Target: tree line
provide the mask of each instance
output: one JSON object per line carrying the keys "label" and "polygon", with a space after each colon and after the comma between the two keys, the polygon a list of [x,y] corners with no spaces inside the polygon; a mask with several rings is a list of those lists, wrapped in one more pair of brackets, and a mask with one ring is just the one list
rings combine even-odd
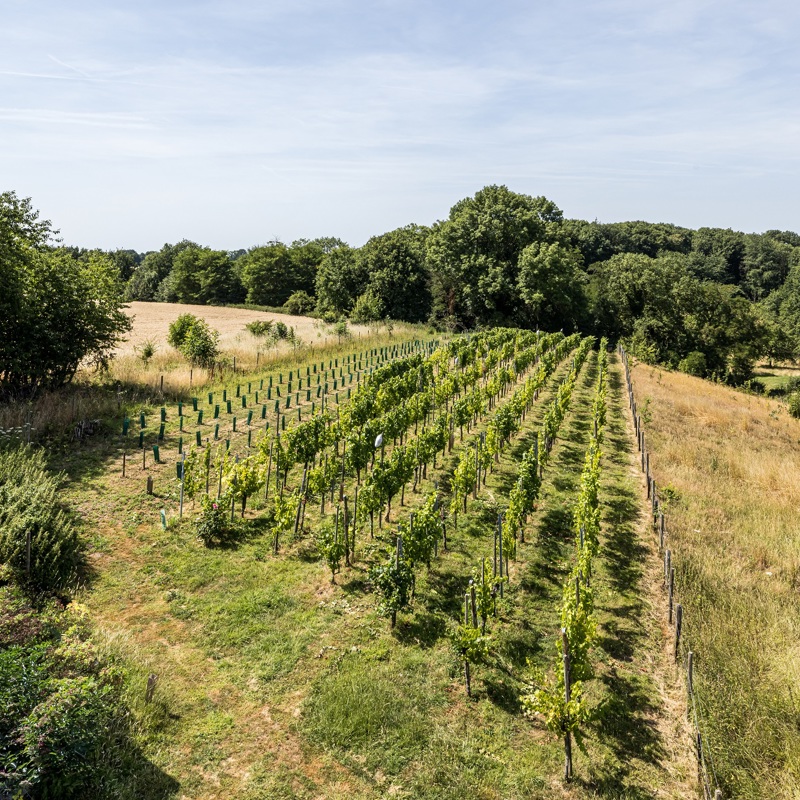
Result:
{"label": "tree line", "polygon": [[737,383],[749,379],[756,357],[793,358],[800,352],[800,234],[775,230],[759,234],[716,228],[691,229],[669,224],[638,221],[615,223],[566,219],[552,200],[515,193],[504,186],[488,186],[453,205],[448,218],[429,226],[409,225],[371,238],[357,249],[336,238],[271,243],[235,252],[215,251],[186,240],[145,255],[123,250],[111,254],[127,282],[126,298],[192,303],[254,303],[302,313],[313,311],[329,319],[427,321],[452,331],[497,325],[575,331],[625,340],[630,350],[646,360]]}
{"label": "tree line", "polygon": [[[0,289],[11,287],[1,301],[15,313],[4,314],[0,326],[30,324],[12,308],[30,275],[54,273],[38,282],[77,285],[82,297],[100,282],[113,307],[118,299],[205,304],[250,304],[284,309],[291,313],[315,313],[329,320],[426,322],[454,331],[490,326],[515,326],[591,334],[625,342],[628,350],[646,360],[739,384],[751,377],[754,360],[762,356],[784,360],[800,355],[800,234],[775,230],[759,234],[716,228],[689,229],[669,224],[638,221],[613,223],[567,219],[552,201],[492,185],[454,204],[447,219],[425,226],[413,224],[373,237],[359,248],[333,237],[283,243],[278,241],[230,252],[184,240],[152,252],[88,250],[59,246],[48,223],[39,222],[29,204],[10,192],[0,196]],[[123,322],[112,314],[109,329],[94,328],[96,340],[82,345],[100,364],[109,354],[109,343]],[[56,381],[75,374],[76,356],[65,353],[61,361],[67,366],[44,377]],[[35,326],[22,337],[45,349],[54,343],[43,329],[39,338]],[[13,374],[13,358],[1,351],[3,376]],[[74,316],[74,311],[61,306],[62,316]]]}

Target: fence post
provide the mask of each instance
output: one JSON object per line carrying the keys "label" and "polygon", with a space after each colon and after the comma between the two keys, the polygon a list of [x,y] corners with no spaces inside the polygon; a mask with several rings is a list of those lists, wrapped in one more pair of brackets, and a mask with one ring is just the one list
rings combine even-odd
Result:
{"label": "fence post", "polygon": [[681,604],[678,604],[676,608],[676,619],[675,642],[675,659],[677,660],[679,649],[682,628],[683,608]]}

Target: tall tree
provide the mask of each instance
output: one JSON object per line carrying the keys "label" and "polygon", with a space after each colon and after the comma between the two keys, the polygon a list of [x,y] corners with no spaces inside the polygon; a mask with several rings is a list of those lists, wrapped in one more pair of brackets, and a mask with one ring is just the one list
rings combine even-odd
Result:
{"label": "tall tree", "polygon": [[175,244],[165,244],[159,251],[147,253],[141,262],[133,272],[126,288],[126,300],[151,301],[155,300],[160,292],[160,299],[175,299],[170,293],[169,284],[161,285],[165,280],[169,281],[175,257],[183,250],[191,247],[198,248],[197,244],[188,240],[183,240]]}
{"label": "tall tree", "polygon": [[206,247],[190,246],[178,253],[173,260],[171,276],[171,288],[177,302],[184,303],[211,304],[223,304],[233,302],[241,302],[244,298],[244,290],[226,251],[216,251]]}
{"label": "tall tree", "polygon": [[358,252],[358,272],[369,276],[365,291],[380,303],[383,315],[392,319],[418,322],[427,318],[431,309],[429,279],[425,259],[425,240],[428,230],[413,224],[370,239]]}
{"label": "tall tree", "polygon": [[561,211],[550,201],[543,197],[536,198],[512,192],[505,186],[487,186],[472,197],[458,202],[451,210],[448,220],[435,225],[427,241],[428,264],[431,271],[434,314],[439,319],[450,317],[455,323],[468,326],[518,321],[523,311],[523,305],[518,288],[518,259],[524,248],[536,241],[551,241],[557,238],[562,220]]}
{"label": "tall tree", "polygon": [[357,299],[366,289],[368,277],[363,264],[356,256],[356,251],[347,246],[335,248],[324,256],[318,268],[316,279],[316,291],[318,310],[324,314],[336,317],[348,314],[354,306]]}
{"label": "tall tree", "polygon": [[584,287],[587,280],[582,268],[582,258],[579,251],[558,243],[535,242],[524,249],[520,257],[518,285],[521,296],[532,323],[541,329],[573,331],[577,329],[586,316],[586,299]]}
{"label": "tall tree", "polygon": [[247,302],[261,305],[282,306],[294,291],[313,291],[316,266],[321,255],[320,248],[305,242],[296,244],[291,248],[280,242],[275,241],[263,246],[252,248],[248,253],[237,260],[237,267],[240,271],[242,283],[247,291]]}

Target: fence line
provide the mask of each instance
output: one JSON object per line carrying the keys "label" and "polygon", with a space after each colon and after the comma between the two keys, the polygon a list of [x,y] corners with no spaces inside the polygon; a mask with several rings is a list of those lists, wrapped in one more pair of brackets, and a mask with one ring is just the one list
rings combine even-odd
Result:
{"label": "fence line", "polygon": [[713,761],[713,755],[703,732],[702,700],[694,684],[694,653],[683,630],[684,610],[680,603],[676,603],[675,568],[676,554],[668,547],[669,539],[666,520],[657,486],[651,472],[651,461],[641,417],[638,413],[628,361],[627,351],[619,344],[618,354],[624,366],[629,405],[632,414],[641,469],[646,479],[647,497],[650,502],[652,525],[664,563],[664,586],[668,599],[668,621],[673,630],[675,661],[682,663],[687,693],[687,705],[693,730],[695,751],[698,767],[698,777],[706,800],[723,800]]}

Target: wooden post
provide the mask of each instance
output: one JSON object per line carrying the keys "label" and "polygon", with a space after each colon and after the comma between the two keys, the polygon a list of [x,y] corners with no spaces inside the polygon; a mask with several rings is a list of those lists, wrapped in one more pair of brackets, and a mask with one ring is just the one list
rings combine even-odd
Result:
{"label": "wooden post", "polygon": [[346,566],[351,567],[350,558],[350,549],[349,526],[349,518],[348,497],[344,495],[343,499],[344,509],[343,526],[345,549],[345,560]]}
{"label": "wooden post", "polygon": [[687,688],[688,694],[690,698],[693,693],[693,653],[690,649],[688,652],[687,665]]}
{"label": "wooden post", "polygon": [[476,597],[476,590],[474,584],[472,580],[470,580],[470,599],[472,619],[472,626],[476,629],[478,626],[477,612]]}
{"label": "wooden post", "polygon": [[123,452],[122,473],[122,474],[123,479],[126,475],[126,452]]}
{"label": "wooden post", "polygon": [[179,511],[179,519],[182,519],[184,500],[184,492],[185,470],[185,461],[186,457],[185,453],[182,454],[181,469],[181,483],[180,488]]}
{"label": "wooden post", "polygon": [[[570,667],[569,644],[566,629],[562,628],[563,671],[564,681],[565,700],[567,704],[570,702],[571,696],[570,673]],[[572,776],[572,749],[571,732],[568,730],[565,735],[564,743],[565,749],[565,766],[564,777],[565,781],[569,781]]]}
{"label": "wooden post", "polygon": [[145,702],[149,703],[152,701],[158,678],[157,674],[151,673],[148,677],[145,695]]}
{"label": "wooden post", "polygon": [[[471,697],[471,690],[470,667],[468,660],[465,655],[464,662],[464,669],[466,692],[468,697]],[[464,598],[464,622],[465,626],[469,626],[469,593],[465,593]]]}
{"label": "wooden post", "polygon": [[672,625],[673,615],[674,582],[675,574],[675,569],[670,567],[668,593],[668,622]]}
{"label": "wooden post", "polygon": [[683,609],[681,604],[678,604],[676,608],[676,618],[675,641],[675,659],[677,660],[678,657],[680,641],[682,629]]}
{"label": "wooden post", "polygon": [[153,493],[153,480],[152,476],[148,476],[147,478],[146,485],[146,491],[148,495],[152,495]]}

